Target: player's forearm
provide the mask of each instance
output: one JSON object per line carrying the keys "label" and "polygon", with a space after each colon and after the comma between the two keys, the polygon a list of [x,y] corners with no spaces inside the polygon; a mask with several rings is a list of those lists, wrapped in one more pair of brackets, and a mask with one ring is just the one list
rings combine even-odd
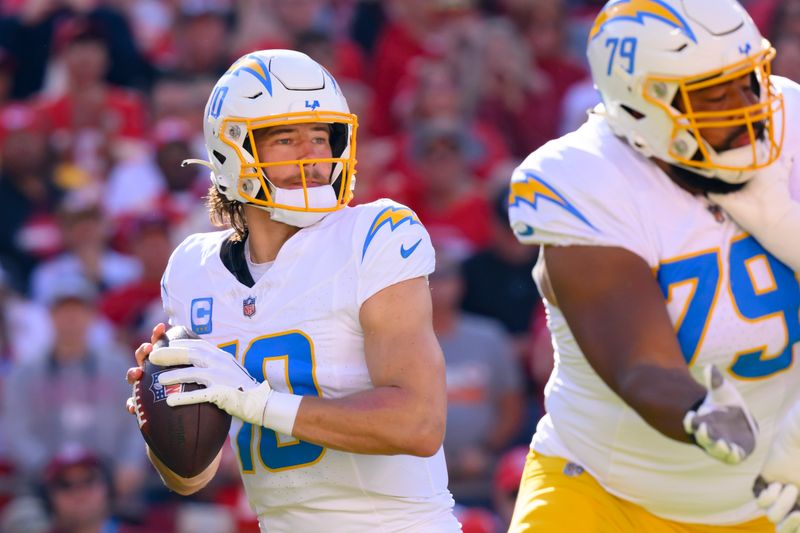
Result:
{"label": "player's forearm", "polygon": [[166,487],[175,492],[184,496],[192,494],[200,490],[208,484],[215,474],[220,462],[222,454],[222,449],[209,466],[202,472],[196,476],[189,478],[182,477],[171,470],[158,459],[152,452],[148,446],[146,446],[147,456],[159,474]]}
{"label": "player's forearm", "polygon": [[437,452],[443,442],[445,421],[445,404],[432,397],[414,397],[413,393],[397,387],[380,387],[337,399],[326,399],[314,397],[303,397],[292,432],[297,438],[335,449],[361,454],[406,454],[420,456],[431,456]]}
{"label": "player's forearm", "polygon": [[639,365],[628,370],[620,378],[616,391],[628,405],[632,408],[652,427],[666,436],[675,440],[688,443],[693,441],[683,428],[683,419],[687,411],[706,396],[706,389],[692,378],[684,369],[672,369],[649,365]]}

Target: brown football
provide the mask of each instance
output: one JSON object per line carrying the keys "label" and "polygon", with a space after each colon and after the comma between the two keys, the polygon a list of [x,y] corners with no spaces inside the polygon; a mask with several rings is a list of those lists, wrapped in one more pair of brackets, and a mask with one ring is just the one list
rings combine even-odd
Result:
{"label": "brown football", "polygon": [[[166,402],[167,395],[172,393],[200,389],[203,385],[191,383],[163,386],[158,381],[159,373],[186,366],[163,367],[151,363],[146,358],[142,377],[134,386],[134,396],[137,418],[140,430],[148,446],[163,464],[182,477],[193,477],[202,472],[216,457],[225,441],[231,424],[231,417],[215,405],[208,403],[171,407]],[[199,338],[196,334],[182,326],[173,326],[154,344],[155,348],[168,346],[170,341],[189,338]]]}

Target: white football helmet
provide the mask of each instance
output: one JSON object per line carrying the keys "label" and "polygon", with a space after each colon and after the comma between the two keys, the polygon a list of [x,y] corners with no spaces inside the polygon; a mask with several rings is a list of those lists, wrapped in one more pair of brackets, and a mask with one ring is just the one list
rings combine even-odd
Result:
{"label": "white football helmet", "polygon": [[[593,80],[603,99],[607,121],[615,134],[625,138],[632,147],[647,157],[653,157],[687,169],[699,175],[736,184],[745,182],[753,176],[756,170],[768,166],[779,157],[783,141],[784,119],[783,98],[769,82],[770,65],[776,51],[761,35],[749,15],[735,0],[610,0],[598,15],[590,32],[587,49]],[[692,93],[745,76],[750,74],[760,100],[753,105],[721,111],[693,111],[690,99]],[[749,145],[718,152],[702,137],[701,130],[705,128],[726,128],[735,126],[745,129],[750,137]],[[674,104],[679,101],[685,111],[680,111]]]}
{"label": "white football helmet", "polygon": [[[229,200],[252,204],[268,211],[273,219],[295,226],[304,227],[347,205],[352,198],[355,181],[357,117],[352,114],[338,84],[326,69],[303,53],[287,50],[263,50],[247,54],[236,61],[215,85],[205,109],[204,135],[210,163],[202,162],[212,169],[211,179],[217,190]],[[325,123],[331,126],[330,140],[333,157],[322,159],[309,159],[263,163],[257,152],[253,134],[256,129],[302,123]],[[267,178],[267,167],[297,164],[303,185],[302,189],[290,190],[277,188]],[[307,187],[304,166],[315,163],[333,163],[333,170],[329,186]]]}

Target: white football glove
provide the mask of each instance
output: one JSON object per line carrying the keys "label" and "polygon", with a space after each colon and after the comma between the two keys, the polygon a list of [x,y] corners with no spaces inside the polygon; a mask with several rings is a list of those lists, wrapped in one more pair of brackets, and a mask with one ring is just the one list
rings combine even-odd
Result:
{"label": "white football glove", "polygon": [[754,236],[762,246],[796,272],[800,272],[800,246],[797,246],[797,237],[800,233],[800,201],[792,200],[789,184],[789,170],[778,162],[761,170],[738,191],[726,194],[708,193],[709,198],[725,210],[737,223]]}
{"label": "white football glove", "polygon": [[800,507],[798,501],[800,482],[800,402],[796,402],[780,424],[767,456],[761,475],[756,481],[753,490],[758,504],[765,512],[768,519],[775,524],[779,533],[800,533]]}
{"label": "white football glove", "polygon": [[728,382],[714,365],[708,365],[703,371],[705,384],[708,391],[703,401],[696,410],[689,410],[684,417],[683,422],[684,430],[694,438],[695,442],[711,456],[728,464],[738,464],[748,457],[755,447],[758,428],[743,399],[734,386]]}
{"label": "white football glove", "polygon": [[266,380],[259,383],[244,369],[232,355],[201,339],[181,339],[171,341],[169,347],[155,349],[149,356],[151,362],[158,365],[167,366],[190,364],[191,367],[170,370],[159,375],[159,382],[165,385],[184,383],[199,383],[206,387],[193,391],[169,394],[167,398],[168,405],[173,406],[210,402],[231,415],[251,424],[268,427],[290,436],[301,396],[275,392]]}
{"label": "white football glove", "polygon": [[800,507],[797,500],[800,493],[798,486],[792,483],[783,483],[776,481],[769,483],[759,475],[753,489],[758,506],[765,512],[767,518],[776,525],[776,533],[800,533]]}

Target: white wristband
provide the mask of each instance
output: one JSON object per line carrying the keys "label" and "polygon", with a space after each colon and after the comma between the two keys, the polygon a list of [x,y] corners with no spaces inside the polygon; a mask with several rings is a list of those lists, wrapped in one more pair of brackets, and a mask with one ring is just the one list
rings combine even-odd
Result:
{"label": "white wristband", "polygon": [[267,399],[262,418],[262,426],[275,430],[277,432],[290,436],[292,435],[293,428],[302,398],[303,396],[279,392],[273,390]]}

